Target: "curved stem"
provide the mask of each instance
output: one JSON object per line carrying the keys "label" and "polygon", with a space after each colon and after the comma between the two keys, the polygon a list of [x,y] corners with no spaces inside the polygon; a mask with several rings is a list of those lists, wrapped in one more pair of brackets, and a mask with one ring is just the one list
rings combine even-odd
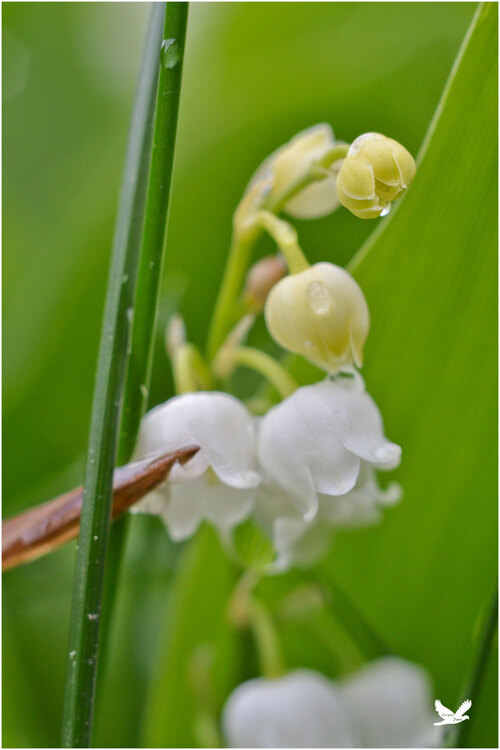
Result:
{"label": "curved stem", "polygon": [[[252,228],[245,234],[234,233],[228,259],[211,322],[208,339],[207,349],[208,359],[213,360],[228,331],[236,321],[236,302],[243,283],[251,252],[253,246],[264,229],[269,229],[262,224],[254,224]],[[271,201],[265,201],[262,206],[263,211],[272,214],[278,214],[288,202],[303,189],[314,182],[324,179],[328,176],[327,167],[345,157],[349,148],[349,144],[337,144],[318,161],[311,168],[304,176],[290,186],[286,192]],[[299,254],[295,253],[298,262],[297,269],[303,261],[298,260]],[[294,251],[289,248],[289,256]],[[291,264],[296,267],[295,260]]]}
{"label": "curved stem", "polygon": [[324,179],[328,176],[327,168],[337,161],[346,157],[349,148],[349,144],[336,144],[333,148],[328,151],[323,157],[312,165],[309,171],[305,174],[289,187],[287,191],[271,200],[264,203],[264,208],[276,214],[280,212],[289,201],[305,188],[317,181]]}
{"label": "curved stem", "polygon": [[257,647],[262,673],[269,678],[277,678],[281,676],[285,673],[285,669],[283,656],[275,624],[270,614],[264,605],[259,600],[253,599],[250,604],[250,622],[254,635]]}
{"label": "curved stem", "polygon": [[213,380],[210,372],[199,350],[191,343],[184,343],[175,351],[172,357],[172,364],[175,388],[177,394],[187,393],[197,391],[200,387],[204,390],[209,390],[213,388]]}
{"label": "curved stem", "polygon": [[277,217],[272,213],[268,211],[263,210],[256,213],[255,225],[264,229],[268,232],[279,248],[285,259],[290,273],[295,274],[308,269],[310,266],[298,242],[298,236],[296,230],[287,222]]}
{"label": "curved stem", "polygon": [[227,355],[233,365],[241,365],[252,369],[260,374],[273,385],[283,399],[288,397],[298,388],[298,384],[294,379],[282,365],[267,353],[252,347],[241,346],[227,353]]}

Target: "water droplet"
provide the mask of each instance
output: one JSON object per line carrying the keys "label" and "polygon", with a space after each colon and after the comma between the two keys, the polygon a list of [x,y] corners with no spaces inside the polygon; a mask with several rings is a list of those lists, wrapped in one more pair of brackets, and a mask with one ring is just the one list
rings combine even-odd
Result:
{"label": "water droplet", "polygon": [[69,652],[69,656],[72,660],[73,659],[76,657],[76,650],[73,650]]}
{"label": "water droplet", "polygon": [[306,295],[307,303],[314,313],[321,315],[326,315],[330,311],[332,304],[331,294],[325,285],[317,281],[313,281],[306,287]]}
{"label": "water droplet", "polygon": [[165,68],[170,69],[174,68],[177,65],[181,58],[181,50],[180,46],[176,40],[171,38],[163,40],[160,52],[160,57],[161,63]]}
{"label": "water droplet", "polygon": [[89,613],[88,612],[87,617],[90,621],[95,621],[99,618],[99,614],[97,613]]}
{"label": "water droplet", "polygon": [[147,398],[149,394],[148,387],[147,389],[146,385],[142,384],[140,387],[140,391],[144,398]]}
{"label": "water droplet", "polygon": [[389,202],[382,211],[381,210],[380,217],[383,217],[389,214],[391,210],[391,205]]}

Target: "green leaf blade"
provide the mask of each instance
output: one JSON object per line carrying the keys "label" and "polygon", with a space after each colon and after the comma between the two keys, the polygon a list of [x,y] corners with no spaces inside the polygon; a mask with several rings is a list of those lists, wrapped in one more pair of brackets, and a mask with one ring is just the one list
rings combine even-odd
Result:
{"label": "green leaf blade", "polygon": [[496,54],[496,5],[489,3],[480,9],[427,140],[415,182],[394,215],[380,227],[353,265],[354,274],[367,295],[373,323],[366,351],[366,385],[381,407],[389,437],[403,445],[403,461],[397,477],[406,492],[399,507],[387,512],[382,525],[357,536],[339,535],[328,569],[333,579],[342,577],[342,585],[395,651],[428,667],[440,697],[453,703],[458,697],[466,675],[470,654],[477,648],[474,627],[478,611],[489,598],[496,578],[496,373],[497,316],[496,311],[496,115],[497,93]]}

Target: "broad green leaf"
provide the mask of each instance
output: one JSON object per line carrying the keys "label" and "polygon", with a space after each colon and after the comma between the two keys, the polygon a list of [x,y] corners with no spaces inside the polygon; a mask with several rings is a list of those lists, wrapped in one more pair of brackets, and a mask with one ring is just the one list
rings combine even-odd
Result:
{"label": "broad green leaf", "polygon": [[228,623],[226,616],[227,605],[236,580],[234,571],[211,528],[203,527],[194,540],[187,546],[179,564],[165,626],[165,641],[158,655],[157,671],[151,686],[145,720],[143,741],[145,747],[197,747],[199,742],[195,725],[197,714],[204,707],[197,695],[195,671],[200,654],[207,653],[207,676],[214,711],[218,713],[226,696],[236,681],[238,667],[236,655],[237,640],[235,632]]}
{"label": "broad green leaf", "polygon": [[[377,528],[339,536],[326,568],[397,653],[427,666],[433,678],[437,696],[447,705],[454,705],[461,691],[470,658],[482,634],[474,629],[480,610],[490,600],[496,581],[496,508],[496,355],[497,333],[496,291],[497,129],[497,6],[490,2],[482,7],[453,74],[423,149],[415,182],[395,214],[383,223],[360,254],[354,273],[366,294],[371,311],[372,329],[366,350],[365,378],[368,388],[380,405],[389,437],[403,445],[403,461],[397,477],[404,489],[404,497]],[[496,717],[493,709],[482,729],[482,740],[496,745]],[[475,746],[473,732],[468,739]]]}

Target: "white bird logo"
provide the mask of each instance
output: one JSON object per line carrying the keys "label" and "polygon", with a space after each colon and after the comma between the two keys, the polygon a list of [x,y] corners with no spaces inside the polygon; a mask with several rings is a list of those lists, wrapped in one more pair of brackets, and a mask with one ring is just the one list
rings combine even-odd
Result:
{"label": "white bird logo", "polygon": [[448,724],[456,724],[470,718],[469,716],[465,715],[473,703],[471,700],[465,700],[460,706],[458,710],[454,713],[443,705],[439,700],[435,700],[435,710],[444,721],[433,723],[437,726]]}

